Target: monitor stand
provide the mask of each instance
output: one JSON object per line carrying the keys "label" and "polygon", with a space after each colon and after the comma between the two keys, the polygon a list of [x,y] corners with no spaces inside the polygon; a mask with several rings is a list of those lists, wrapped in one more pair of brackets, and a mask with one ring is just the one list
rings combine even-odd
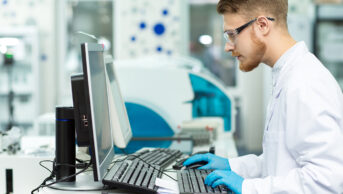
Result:
{"label": "monitor stand", "polygon": [[[86,190],[100,190],[104,188],[104,184],[103,186],[102,182],[95,182],[92,174],[81,174],[79,175],[78,175],[75,182],[63,182],[54,184],[49,187],[51,188],[61,190],[75,191]],[[51,182],[47,182],[48,185]]]}

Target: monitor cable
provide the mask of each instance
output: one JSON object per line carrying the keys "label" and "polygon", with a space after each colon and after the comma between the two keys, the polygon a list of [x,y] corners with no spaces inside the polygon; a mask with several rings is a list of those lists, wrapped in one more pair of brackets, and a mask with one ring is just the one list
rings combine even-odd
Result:
{"label": "monitor cable", "polygon": [[[63,182],[84,172],[91,166],[92,162],[91,160],[87,163],[84,161],[80,163],[75,165],[65,164],[57,164],[55,159],[54,161],[48,160],[44,160],[39,162],[40,166],[41,166],[50,172],[51,174],[46,178],[44,180],[38,187],[31,191],[31,194],[33,194],[37,191],[42,188],[47,187],[55,189],[57,189],[59,188],[53,187],[49,187],[57,183]],[[74,167],[78,169],[82,168],[83,169],[78,172],[69,176],[67,176],[57,181],[52,182],[48,183],[47,182],[54,179],[56,176],[56,167],[59,166],[65,166]],[[42,164],[45,162],[52,162],[53,164],[53,169],[51,170],[47,168],[47,167]],[[58,189],[60,190],[66,190],[68,189]],[[83,190],[86,191],[92,191],[90,190]],[[78,190],[74,190],[72,191],[76,191]],[[103,190],[105,189],[100,189]]]}

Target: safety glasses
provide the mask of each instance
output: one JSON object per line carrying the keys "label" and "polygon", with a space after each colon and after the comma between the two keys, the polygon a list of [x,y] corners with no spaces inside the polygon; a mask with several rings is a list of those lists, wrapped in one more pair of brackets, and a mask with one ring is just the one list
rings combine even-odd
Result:
{"label": "safety glasses", "polygon": [[[257,18],[254,19],[243,25],[233,30],[228,30],[224,31],[224,37],[226,41],[226,43],[230,44],[232,47],[235,43],[235,40],[238,34],[242,32],[244,29],[257,20]],[[267,19],[271,21],[275,21],[275,19],[270,17],[266,17]]]}

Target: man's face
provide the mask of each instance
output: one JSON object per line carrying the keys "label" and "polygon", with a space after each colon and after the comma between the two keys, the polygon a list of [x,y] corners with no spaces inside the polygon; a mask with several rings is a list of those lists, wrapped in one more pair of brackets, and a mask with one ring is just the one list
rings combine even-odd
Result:
{"label": "man's face", "polygon": [[[240,69],[245,72],[251,71],[257,67],[261,62],[266,49],[266,45],[257,37],[253,28],[254,23],[253,23],[247,27],[236,36],[233,46],[227,43],[226,42],[225,49],[226,52],[232,52],[232,57],[237,57],[240,63]],[[249,22],[245,18],[240,15],[234,14],[230,14],[226,13],[224,16],[224,30],[233,30]]]}

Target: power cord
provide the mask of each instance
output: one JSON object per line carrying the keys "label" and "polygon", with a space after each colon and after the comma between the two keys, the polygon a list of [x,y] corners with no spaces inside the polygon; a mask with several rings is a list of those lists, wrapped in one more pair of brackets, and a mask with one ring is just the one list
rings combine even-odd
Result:
{"label": "power cord", "polygon": [[178,172],[174,169],[170,168],[171,169],[164,169],[164,172]]}
{"label": "power cord", "polygon": [[[156,170],[161,173],[165,175],[173,180],[177,182],[177,180],[172,177],[164,172],[165,171],[160,170],[156,168],[155,167],[144,160],[140,158],[140,157],[133,154],[127,154],[124,149],[121,149],[122,152],[126,155],[128,155],[123,159],[120,161],[125,161],[128,157],[132,156],[148,165],[148,167],[152,167],[155,171]],[[167,154],[169,154],[168,152]],[[116,161],[115,162],[116,164]]]}
{"label": "power cord", "polygon": [[44,168],[51,173],[52,171],[42,164],[45,162],[49,162],[53,163],[53,164],[55,167],[60,166],[75,167],[77,169],[81,169],[85,168],[88,164],[89,163],[85,163],[90,161],[84,161],[77,159],[76,160],[76,161],[80,162],[74,165],[61,163],[56,164],[54,161],[50,160],[44,160],[39,162],[39,165]]}
{"label": "power cord", "polygon": [[45,166],[44,167],[43,162],[49,162],[54,163],[54,161],[48,160],[42,160],[44,161],[40,161],[39,164],[39,165],[51,173],[53,172]]}
{"label": "power cord", "polygon": [[[77,165],[63,164],[56,164],[56,163],[55,159],[54,161],[47,160],[44,160],[39,162],[39,164],[44,168],[51,172],[50,176],[45,179],[38,187],[31,191],[31,194],[34,194],[34,192],[39,191],[40,188],[49,187],[54,184],[58,183],[63,182],[82,173],[88,169],[92,163],[91,159],[84,168],[78,172],[74,174],[63,178],[57,181],[47,184],[47,181],[52,180],[56,175],[56,167],[59,166],[66,166],[77,167]],[[53,162],[53,169],[52,171],[50,170],[46,167],[41,164],[44,162]]]}

